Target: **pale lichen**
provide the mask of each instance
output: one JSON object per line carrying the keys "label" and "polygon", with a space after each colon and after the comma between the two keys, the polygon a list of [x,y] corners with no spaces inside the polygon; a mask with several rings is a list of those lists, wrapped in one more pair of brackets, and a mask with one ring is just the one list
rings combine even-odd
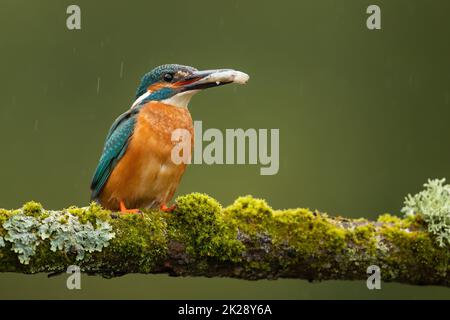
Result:
{"label": "pale lichen", "polygon": [[13,215],[3,224],[3,228],[8,232],[3,239],[12,243],[11,249],[18,254],[19,261],[24,264],[28,264],[31,256],[35,255],[36,248],[40,242],[37,232],[39,228],[40,224],[38,220],[32,216],[28,216],[23,213]]}
{"label": "pale lichen", "polygon": [[431,179],[426,183],[424,184],[425,190],[418,193],[413,196],[409,194],[405,199],[402,211],[407,217],[410,216],[418,215],[422,216],[431,234],[435,235],[438,242],[441,247],[450,244],[450,185],[444,185],[445,179]]}
{"label": "pale lichen", "polygon": [[[5,241],[11,243],[11,250],[17,253],[20,263],[29,265],[31,257],[35,255],[37,247],[46,241],[50,243],[50,250],[54,252],[58,250],[68,253],[76,253],[76,260],[82,260],[87,252],[101,251],[115,235],[110,224],[106,221],[97,218],[94,224],[89,221],[82,222],[80,218],[66,210],[60,211],[45,211],[39,203],[33,202],[29,202],[22,207],[18,212],[14,212],[2,225],[6,233],[0,242],[0,248],[6,245]],[[79,209],[88,212],[91,207]]]}
{"label": "pale lichen", "polygon": [[111,231],[113,227],[107,222],[96,219],[96,228],[89,222],[81,223],[78,217],[73,215],[66,211],[61,212],[55,211],[50,211],[48,217],[44,219],[41,223],[38,234],[42,240],[49,239],[52,251],[62,250],[67,253],[72,252],[76,252],[76,260],[82,260],[86,252],[92,252],[96,251],[100,252],[103,248],[108,246],[108,242],[116,235]]}

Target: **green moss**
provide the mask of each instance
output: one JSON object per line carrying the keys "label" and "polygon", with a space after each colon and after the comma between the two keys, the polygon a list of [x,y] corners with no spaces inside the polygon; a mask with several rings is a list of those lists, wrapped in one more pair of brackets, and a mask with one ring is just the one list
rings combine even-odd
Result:
{"label": "green moss", "polygon": [[248,196],[240,197],[231,205],[224,209],[224,214],[228,220],[243,232],[249,235],[254,236],[256,233],[264,231],[270,228],[270,224],[272,223],[273,209],[269,206],[265,200],[254,198],[249,195]]}
{"label": "green moss", "polygon": [[386,223],[396,225],[402,228],[408,228],[415,221],[414,217],[408,217],[404,219],[400,218],[400,217],[389,214],[385,213],[387,214],[380,215],[377,220],[377,222],[384,223]]}
{"label": "green moss", "polygon": [[237,230],[225,222],[221,206],[216,200],[205,194],[197,193],[193,193],[176,198],[176,218],[170,220],[171,234],[176,239],[187,244],[186,251],[192,255],[207,258],[213,258],[224,261],[228,260],[236,262],[241,259],[241,253],[244,248],[241,242],[237,240]]}
{"label": "green moss", "polygon": [[342,222],[347,219],[339,218],[333,219],[324,214],[306,209],[293,209],[274,212],[274,223],[271,229],[274,245],[287,247],[292,254],[288,257],[281,257],[280,262],[285,269],[297,265],[308,265],[325,272],[329,276],[334,273],[337,279],[342,272],[360,272],[362,264],[373,263],[377,254],[378,246],[375,226],[365,219],[350,220],[354,227],[343,227]]}
{"label": "green moss", "polygon": [[89,222],[95,226],[98,218],[102,221],[109,221],[111,218],[111,211],[104,209],[96,202],[91,202],[89,206],[81,208],[74,206],[67,208],[67,211],[71,214],[77,216],[81,223],[85,223]]}
{"label": "green moss", "polygon": [[33,201],[30,201],[23,205],[22,209],[24,214],[27,215],[34,216],[38,216],[43,210],[43,208],[41,204],[37,202]]}
{"label": "green moss", "polygon": [[167,255],[168,246],[167,227],[167,222],[168,214],[159,212],[147,212],[143,214],[133,214],[121,215],[117,218],[110,221],[116,234],[114,239],[111,240],[110,245],[103,253],[108,256],[114,256],[112,265],[102,267],[109,270],[119,269],[116,271],[131,269],[138,269],[144,272],[150,272],[153,267],[164,259]]}
{"label": "green moss", "polygon": [[[287,269],[294,265],[308,264],[319,269],[342,271],[342,260],[345,255],[355,255],[354,260],[363,259],[368,260],[373,259],[377,249],[375,234],[377,230],[365,219],[354,220],[355,224],[361,224],[354,228],[345,228],[338,223],[339,219],[333,219],[324,214],[306,209],[273,210],[264,200],[254,198],[250,196],[238,198],[232,205],[224,209],[224,215],[227,222],[235,227],[244,234],[243,238],[247,247],[266,248],[268,253],[263,260],[255,261],[248,261],[247,268],[265,270],[276,260],[282,269]],[[287,252],[289,256],[272,256],[276,252]]]}
{"label": "green moss", "polygon": [[0,209],[0,236],[4,236],[5,234],[5,229],[3,228],[3,224],[8,220],[10,216],[10,210]]}
{"label": "green moss", "polygon": [[367,224],[365,225],[357,226],[354,230],[355,239],[357,243],[363,242],[372,239],[375,234],[375,227],[371,224]]}
{"label": "green moss", "polygon": [[448,271],[450,256],[450,252],[444,248],[436,246],[436,236],[430,233],[425,232],[423,228],[413,228],[415,223],[419,222],[415,219],[388,219],[381,227],[379,231],[380,236],[386,239],[391,248],[395,248],[395,252],[391,249],[390,254],[384,257],[383,264],[388,265],[391,272],[387,275],[393,279],[401,277],[407,279],[414,283],[420,283],[424,276],[430,278],[444,276]]}
{"label": "green moss", "polygon": [[368,224],[358,226],[353,230],[349,230],[348,233],[349,234],[348,239],[357,246],[364,249],[364,250],[367,255],[375,257],[377,250],[383,248],[378,244],[376,234],[376,229],[373,224],[367,223]]}
{"label": "green moss", "polygon": [[390,223],[397,224],[401,222],[403,220],[399,218],[399,217],[391,215],[387,213],[386,214],[380,215],[377,220],[379,222],[386,223]]}
{"label": "green moss", "polygon": [[[274,216],[274,229],[278,231],[273,234],[275,243],[282,243],[287,241],[287,244],[296,250],[301,257],[306,257],[337,250],[343,249],[346,243],[346,230],[330,222],[328,218],[318,213],[314,213],[306,209],[294,209],[278,212]],[[320,251],[316,250],[320,247]]]}

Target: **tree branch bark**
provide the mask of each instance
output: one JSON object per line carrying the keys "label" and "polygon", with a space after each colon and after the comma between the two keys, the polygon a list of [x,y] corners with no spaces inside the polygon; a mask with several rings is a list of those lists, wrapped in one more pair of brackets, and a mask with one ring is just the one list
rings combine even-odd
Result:
{"label": "tree branch bark", "polygon": [[[38,203],[28,203],[21,209],[10,211],[0,210],[0,272],[42,273],[65,272],[69,265],[78,265],[83,272],[110,277],[131,273],[166,273],[173,276],[231,277],[250,280],[263,279],[292,278],[316,281],[333,279],[352,280],[364,280],[368,278],[367,268],[372,265],[380,267],[381,281],[425,285],[450,286],[450,252],[448,248],[440,247],[419,216],[403,219],[389,215],[380,216],[377,221],[331,217],[323,213],[306,209],[274,210],[267,205],[265,201],[248,197],[241,197],[228,207],[223,208],[214,199],[202,194],[190,194],[176,199],[177,208],[174,213],[147,211],[138,215],[122,215],[104,210],[94,203],[85,208],[71,208],[59,211],[45,211]],[[22,251],[31,248],[28,256]]]}

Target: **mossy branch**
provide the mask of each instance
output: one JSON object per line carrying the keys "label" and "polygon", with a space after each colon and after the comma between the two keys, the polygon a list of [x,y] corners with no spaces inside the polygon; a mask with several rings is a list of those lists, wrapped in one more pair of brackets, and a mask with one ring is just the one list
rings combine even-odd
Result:
{"label": "mossy branch", "polygon": [[0,272],[42,273],[65,272],[69,265],[78,265],[83,272],[111,277],[131,273],[167,273],[174,276],[230,277],[250,280],[261,279],[294,278],[315,281],[330,279],[355,280],[367,280],[367,268],[372,264],[380,267],[382,281],[424,285],[450,286],[450,250],[438,244],[434,235],[428,232],[420,216],[411,216],[403,219],[389,215],[381,215],[377,221],[331,217],[323,213],[306,209],[272,210],[265,201],[243,196],[226,208],[222,208],[217,201],[206,195],[195,193],[180,197],[176,200],[177,208],[174,214],[148,210],[141,215],[122,215],[104,210],[94,203],[85,208],[72,207],[61,211],[46,211],[38,203],[32,202],[17,210],[0,210]]}

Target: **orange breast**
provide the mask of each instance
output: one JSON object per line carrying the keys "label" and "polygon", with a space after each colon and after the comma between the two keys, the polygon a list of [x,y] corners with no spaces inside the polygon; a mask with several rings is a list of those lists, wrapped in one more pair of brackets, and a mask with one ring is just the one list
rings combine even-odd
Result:
{"label": "orange breast", "polygon": [[185,164],[174,164],[171,159],[171,153],[175,143],[171,139],[173,131],[180,128],[189,130],[193,142],[193,128],[191,115],[187,109],[175,107],[158,102],[150,102],[143,107],[138,115],[135,129],[125,153],[112,172],[100,195],[100,201],[104,207],[114,210],[118,210],[120,201],[124,201],[127,208],[157,207],[162,203],[168,203],[176,190],[186,166]]}

